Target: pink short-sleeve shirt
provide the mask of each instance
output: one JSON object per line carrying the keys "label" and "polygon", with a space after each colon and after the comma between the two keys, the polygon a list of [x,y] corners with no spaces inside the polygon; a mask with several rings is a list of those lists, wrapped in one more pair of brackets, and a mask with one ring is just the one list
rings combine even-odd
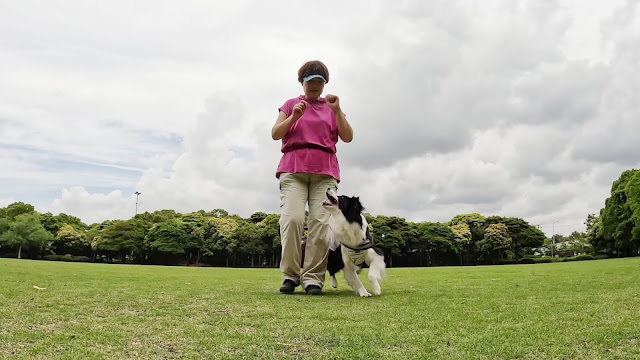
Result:
{"label": "pink short-sleeve shirt", "polygon": [[308,104],[303,114],[291,127],[288,133],[283,137],[281,150],[283,154],[277,169],[276,178],[282,173],[306,173],[333,176],[339,183],[340,179],[339,165],[336,154],[336,145],[338,138],[337,121],[335,115],[323,97],[315,101],[310,101],[303,96],[287,100],[279,110],[284,112],[288,118],[291,114],[293,107],[304,99]]}

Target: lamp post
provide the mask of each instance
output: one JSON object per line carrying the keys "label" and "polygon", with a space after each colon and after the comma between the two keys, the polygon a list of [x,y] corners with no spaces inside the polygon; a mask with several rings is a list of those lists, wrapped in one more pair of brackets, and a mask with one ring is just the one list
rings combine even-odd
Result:
{"label": "lamp post", "polygon": [[552,225],[552,240],[551,255],[552,259],[554,257],[555,239],[555,223],[560,222],[558,221],[554,221]]}
{"label": "lamp post", "polygon": [[141,192],[136,191],[134,194],[136,194],[136,209],[135,213],[137,216],[138,206],[138,198],[141,193]]}

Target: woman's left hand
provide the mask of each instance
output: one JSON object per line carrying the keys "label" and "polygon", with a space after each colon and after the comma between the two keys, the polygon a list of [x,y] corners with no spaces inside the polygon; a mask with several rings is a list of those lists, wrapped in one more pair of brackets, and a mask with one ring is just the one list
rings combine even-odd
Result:
{"label": "woman's left hand", "polygon": [[332,110],[335,114],[339,114],[341,112],[339,100],[338,96],[337,96],[329,94],[326,97],[327,103],[328,105]]}

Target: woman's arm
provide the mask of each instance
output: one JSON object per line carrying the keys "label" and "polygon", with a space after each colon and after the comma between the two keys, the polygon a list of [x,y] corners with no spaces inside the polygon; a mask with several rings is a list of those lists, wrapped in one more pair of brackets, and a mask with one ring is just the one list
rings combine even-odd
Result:
{"label": "woman's arm", "polygon": [[336,115],[338,130],[338,135],[343,142],[350,143],[353,139],[353,130],[352,128],[346,119],[345,114],[341,111]]}
{"label": "woman's arm", "polygon": [[277,119],[275,124],[272,129],[272,136],[273,140],[279,140],[283,138],[290,130],[291,126],[294,122],[292,116],[287,117],[284,112],[280,111]]}
{"label": "woman's arm", "polygon": [[353,139],[353,130],[350,125],[346,119],[345,115],[342,111],[340,106],[340,102],[338,97],[334,95],[328,94],[326,97],[328,105],[334,113],[336,117],[338,129],[338,135],[343,142],[350,143]]}
{"label": "woman's arm", "polygon": [[301,117],[304,112],[306,108],[306,101],[301,101],[293,107],[291,116],[287,117],[286,113],[282,111],[279,112],[277,120],[272,129],[272,138],[275,140],[279,140],[283,138],[289,131],[292,125]]}

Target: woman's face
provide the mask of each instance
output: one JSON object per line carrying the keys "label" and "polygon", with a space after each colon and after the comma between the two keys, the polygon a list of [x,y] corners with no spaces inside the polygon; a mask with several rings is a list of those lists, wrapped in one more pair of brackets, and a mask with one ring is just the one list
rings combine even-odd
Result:
{"label": "woman's face", "polygon": [[319,98],[322,94],[325,82],[320,78],[314,78],[307,81],[303,82],[303,86],[304,92],[306,97],[311,100],[315,100]]}

